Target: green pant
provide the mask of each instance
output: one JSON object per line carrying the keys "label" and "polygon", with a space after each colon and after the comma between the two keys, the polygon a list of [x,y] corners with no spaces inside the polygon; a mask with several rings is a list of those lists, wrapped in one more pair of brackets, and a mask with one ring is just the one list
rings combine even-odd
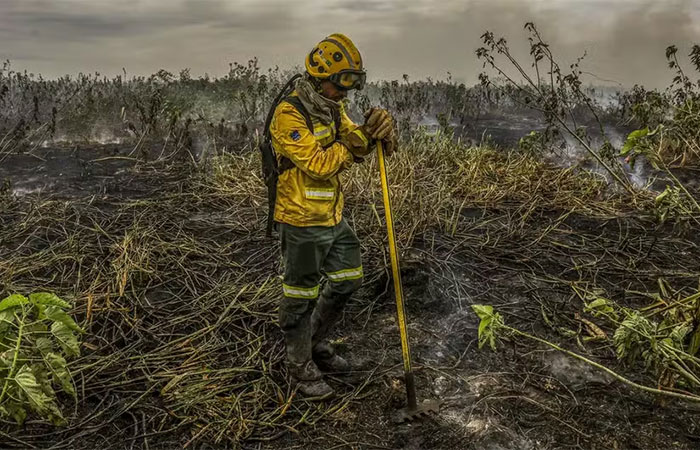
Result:
{"label": "green pant", "polygon": [[[288,362],[291,370],[305,366],[312,358],[313,347],[326,337],[330,329],[337,321],[352,293],[360,287],[362,278],[362,270],[359,239],[344,219],[338,225],[331,227],[297,227],[286,224],[280,224],[281,247],[284,265],[283,296],[279,310],[279,322],[285,336]],[[321,291],[321,282],[323,274],[326,278],[326,283]]]}

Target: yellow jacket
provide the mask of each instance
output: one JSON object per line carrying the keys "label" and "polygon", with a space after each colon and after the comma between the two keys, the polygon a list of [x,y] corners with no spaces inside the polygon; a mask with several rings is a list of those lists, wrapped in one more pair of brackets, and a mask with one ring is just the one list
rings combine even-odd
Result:
{"label": "yellow jacket", "polygon": [[288,158],[295,165],[290,169],[283,171],[279,176],[274,218],[278,222],[300,227],[315,226],[334,226],[341,221],[344,202],[339,174],[352,165],[354,158],[345,145],[336,141],[350,133],[357,133],[366,142],[364,135],[341,108],[339,137],[334,123],[326,125],[313,118],[313,133],[308,127],[304,116],[290,103],[283,101],[276,107],[270,127],[272,142],[280,164],[282,156]]}

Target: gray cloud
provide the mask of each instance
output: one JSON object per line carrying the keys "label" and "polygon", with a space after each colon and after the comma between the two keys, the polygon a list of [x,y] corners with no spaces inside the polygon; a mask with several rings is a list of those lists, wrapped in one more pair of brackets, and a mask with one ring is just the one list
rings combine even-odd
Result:
{"label": "gray cloud", "polygon": [[565,64],[587,51],[586,69],[606,79],[613,79],[628,85],[639,82],[655,86],[663,86],[671,79],[662,55],[666,46],[675,42],[685,51],[693,41],[700,41],[700,2],[693,0],[619,0],[615,1],[553,0],[442,0],[298,0],[294,2],[251,0],[124,0],[117,2],[101,0],[0,0],[0,58],[12,59],[21,68],[53,76],[81,71],[117,73],[125,66],[130,73],[147,74],[162,68],[175,71],[189,66],[194,73],[222,74],[230,61],[243,61],[257,55],[264,66],[300,64],[310,47],[323,36],[336,31],[345,32],[358,43],[372,77],[396,78],[406,73],[414,77],[444,77],[448,71],[456,78],[475,83],[481,67],[473,52],[480,44],[479,36],[487,29],[507,37],[519,54],[526,55],[524,23],[533,20]]}

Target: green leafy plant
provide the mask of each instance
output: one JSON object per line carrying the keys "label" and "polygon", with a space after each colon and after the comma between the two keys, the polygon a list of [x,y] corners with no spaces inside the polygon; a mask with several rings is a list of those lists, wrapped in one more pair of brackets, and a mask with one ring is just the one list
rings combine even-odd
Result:
{"label": "green leafy plant", "polygon": [[597,317],[603,316],[612,318],[613,320],[617,320],[618,318],[615,308],[616,305],[610,300],[606,298],[600,297],[594,297],[596,298],[585,305],[584,311],[593,315]]}
{"label": "green leafy plant", "polygon": [[[561,67],[549,44],[544,41],[534,23],[529,22],[523,27],[527,30],[531,61],[531,71],[514,55],[505,37],[497,37],[493,32],[487,31],[481,36],[484,45],[476,50],[477,57],[483,62],[483,66],[495,72],[501,81],[493,82],[487,72],[478,75],[482,85],[501,90],[504,94],[512,97],[514,101],[540,113],[549,128],[562,130],[550,136],[568,135],[578,144],[622,187],[634,196],[634,188],[619,161],[610,150],[612,146],[600,117],[600,107],[583,87],[581,64],[585,55],[579,58],[566,69]],[[596,124],[604,144],[599,149],[594,145],[587,131],[587,121]],[[531,145],[534,136],[530,135],[520,144]]]}
{"label": "green leafy plant", "polygon": [[76,399],[76,394],[72,378],[67,365],[66,358],[79,356],[80,350],[78,335],[84,332],[66,312],[71,305],[52,293],[41,292],[32,294],[28,297],[17,294],[11,295],[0,301],[0,381],[0,417],[13,419],[19,424],[23,423],[30,412],[59,426],[66,423],[58,404],[57,391],[62,391]]}
{"label": "green leafy plant", "polygon": [[[639,145],[645,142],[646,138],[654,135],[660,130],[661,125],[652,131],[647,127],[633,131],[628,136],[625,143],[621,149],[620,156],[628,157],[631,166],[634,166],[637,157],[643,154],[646,156],[648,155],[641,150],[647,150],[646,146]],[[649,156],[654,156],[651,152]]]}
{"label": "green leafy plant", "polygon": [[503,332],[504,328],[504,324],[502,316],[498,313],[494,311],[492,306],[488,305],[472,305],[472,308],[479,318],[480,322],[478,332],[478,336],[479,342],[478,346],[480,350],[487,342],[492,349],[492,350],[496,350],[497,340]]}
{"label": "green leafy plant", "polygon": [[[700,386],[700,380],[694,371],[700,360],[684,352],[682,348],[684,340],[692,328],[686,324],[677,324],[662,336],[657,333],[663,331],[663,323],[658,326],[636,312],[628,315],[626,320],[619,326],[614,338],[619,359],[627,359],[640,355],[649,366],[654,365],[658,368],[663,364],[676,370],[695,387]],[[672,397],[700,403],[700,396],[693,393],[679,392],[654,388],[637,383],[621,375],[609,368],[599,363],[547,340],[506,325],[500,315],[489,305],[471,305],[474,311],[480,319],[478,334],[480,348],[487,343],[495,351],[499,339],[521,337],[543,344],[596,368],[606,373],[619,381],[637,389],[657,395]],[[611,313],[606,309],[613,306],[611,301],[598,301],[595,306],[588,304],[589,308],[602,308],[600,314],[607,316]],[[682,302],[696,301],[700,295],[683,299]],[[661,375],[667,377],[670,372],[665,369]]]}
{"label": "green leafy plant", "polygon": [[609,325],[614,328],[613,343],[618,359],[634,365],[638,360],[658,377],[660,385],[672,388],[679,376],[687,386],[696,389],[700,388],[700,360],[696,357],[700,344],[700,292],[688,295],[673,291],[664,280],[659,279],[659,293],[648,294],[654,301],[653,305],[640,309],[624,307],[595,293],[585,292],[577,288],[573,289],[585,303],[584,311],[596,317],[606,319]]}
{"label": "green leafy plant", "polygon": [[700,206],[694,196],[674,174],[671,167],[664,156],[664,142],[668,142],[667,134],[668,130],[664,125],[659,125],[653,131],[647,127],[633,131],[628,136],[619,154],[627,159],[633,167],[638,157],[644,157],[655,170],[663,172],[673,182],[673,186],[667,185],[666,189],[655,198],[655,208],[658,219],[662,223],[669,217],[686,217],[700,211]]}

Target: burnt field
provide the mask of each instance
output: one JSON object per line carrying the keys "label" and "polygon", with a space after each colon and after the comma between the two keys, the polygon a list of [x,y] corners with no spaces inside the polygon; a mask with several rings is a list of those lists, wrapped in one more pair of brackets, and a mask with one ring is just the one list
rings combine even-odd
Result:
{"label": "burnt field", "polygon": [[[277,243],[264,238],[265,199],[256,153],[222,156],[205,168],[178,161],[157,159],[162,147],[154,145],[134,159],[131,146],[55,148],[36,153],[28,164],[26,155],[10,155],[3,163],[2,178],[10,181],[2,199],[2,286],[5,293],[50,290],[74,302],[73,314],[85,329],[80,357],[68,363],[78,392],[77,403],[62,397],[70,424],[54,429],[31,419],[21,428],[4,423],[5,444],[12,447],[149,448],[240,446],[247,448],[615,448],[695,448],[698,439],[696,406],[683,400],[663,401],[635,390],[590,367],[548,348],[520,339],[509,339],[498,352],[477,349],[478,320],[469,305],[489,304],[502,313],[507,323],[595,359],[636,381],[654,385],[648,374],[618,361],[607,340],[588,341],[579,291],[605,290],[607,298],[631,307],[648,304],[643,293],[657,291],[660,277],[677,291],[697,288],[698,234],[642,215],[623,195],[606,195],[602,178],[555,167],[531,158],[480,148],[459,147],[438,135],[410,140],[390,163],[411,332],[421,396],[443,400],[440,414],[417,424],[393,426],[388,418],[403,401],[400,354],[382,225],[374,211],[382,209],[374,160],[354,169],[347,182],[349,203],[346,213],[362,237],[366,281],[334,337],[347,356],[363,369],[348,378],[334,377],[331,383],[343,394],[335,401],[319,405],[295,400],[285,381],[280,333],[276,326],[279,263]],[[55,181],[38,191],[29,181],[33,176]]]}
{"label": "burnt field", "polygon": [[[534,32],[531,53],[551,65],[551,81],[488,79],[473,88],[447,80],[376,82],[354,97],[349,113],[357,119],[369,105],[382,105],[394,113],[401,138],[399,151],[387,162],[419,397],[441,400],[440,413],[411,424],[392,425],[391,414],[404,403],[403,372],[377,162],[373,156],[344,174],[345,216],[361,238],[365,279],[332,338],[342,353],[359,369],[349,375],[328,377],[339,395],[332,401],[312,403],[300,400],[288,384],[277,314],[281,288],[279,242],[265,237],[266,195],[257,147],[264,113],[288,74],[236,63],[226,77],[192,79],[187,71],[126,79],[85,75],[48,81],[4,67],[0,74],[0,436],[3,448],[488,449],[692,449],[700,446],[700,232],[700,137],[700,84],[685,76],[662,92],[637,88],[616,92],[582,84],[578,65],[562,70]],[[487,33],[477,54],[497,76],[509,49]]]}

